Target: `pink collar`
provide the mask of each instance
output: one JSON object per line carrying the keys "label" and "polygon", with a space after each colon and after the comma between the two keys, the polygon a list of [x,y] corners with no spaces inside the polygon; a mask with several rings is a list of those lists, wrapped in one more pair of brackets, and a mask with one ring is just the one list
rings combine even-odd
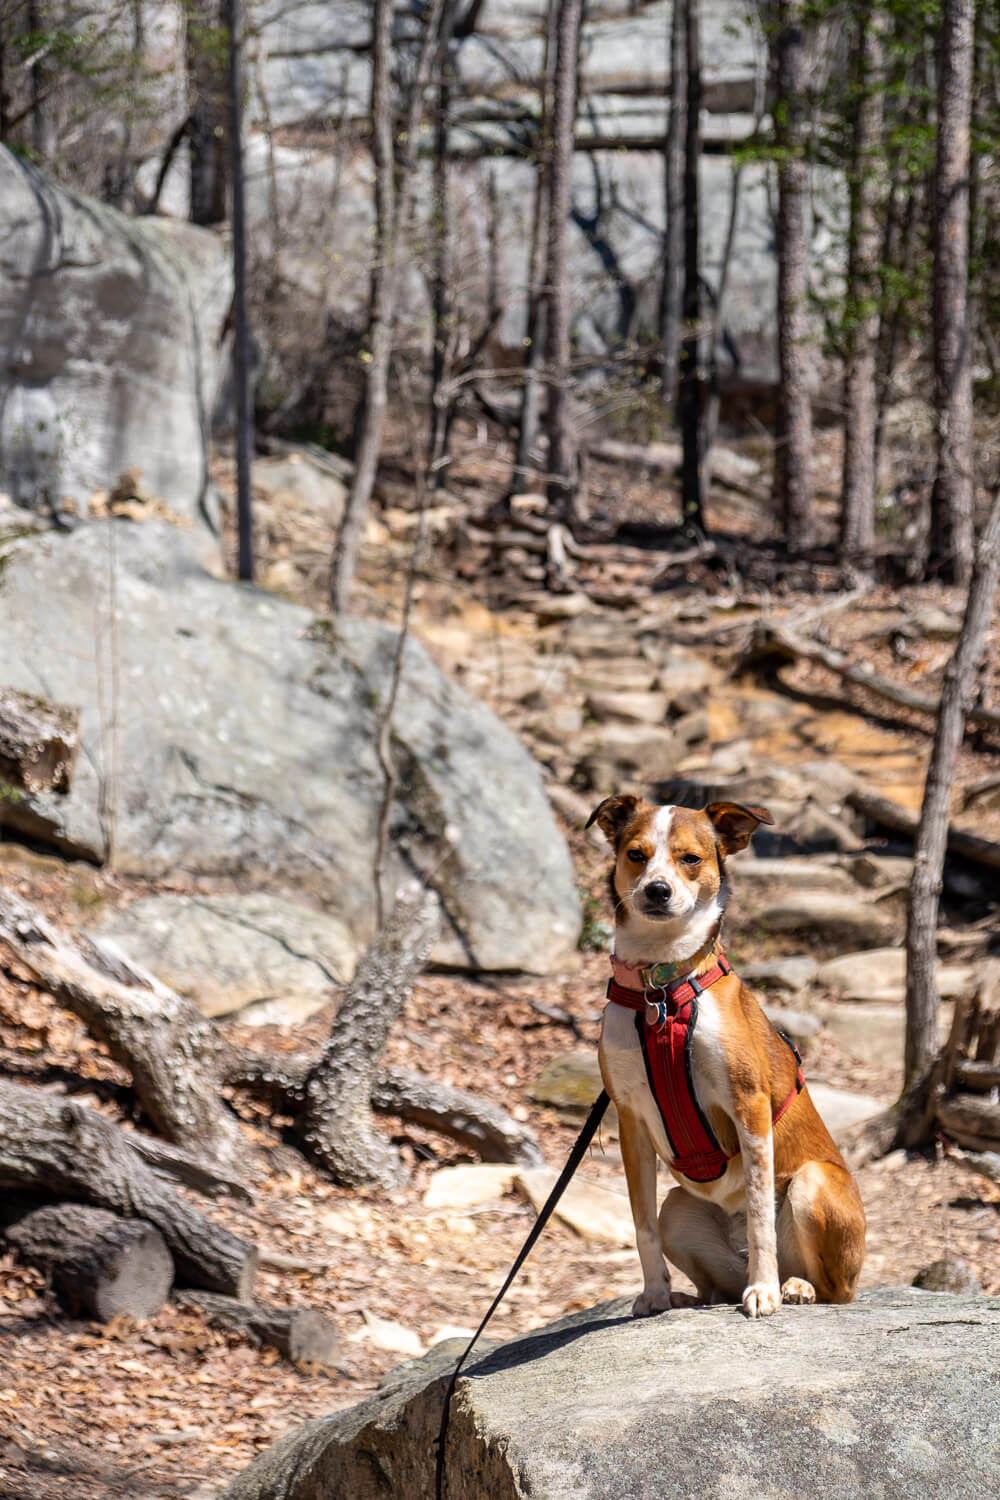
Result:
{"label": "pink collar", "polygon": [[639,992],[662,989],[691,974],[696,974],[699,966],[716,950],[716,944],[714,940],[710,945],[682,964],[664,963],[645,965],[631,963],[620,959],[612,952],[610,958],[614,982],[623,988]]}

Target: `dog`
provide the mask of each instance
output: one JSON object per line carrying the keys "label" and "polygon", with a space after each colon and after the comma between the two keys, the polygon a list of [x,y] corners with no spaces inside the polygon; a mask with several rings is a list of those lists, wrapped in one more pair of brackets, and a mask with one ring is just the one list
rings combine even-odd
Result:
{"label": "dog", "polygon": [[[609,1000],[603,1019],[599,1058],[604,1085],[618,1112],[620,1143],[644,1284],[632,1314],[643,1317],[675,1306],[739,1301],[749,1318],[770,1316],[784,1303],[853,1301],[864,1255],[865,1215],[858,1188],[808,1094],[795,1046],[770,1024],[756,999],[728,965],[719,943],[726,899],[726,859],[746,847],[757,827],[774,821],[764,808],[717,801],[700,810],[655,805],[627,793],[602,800],[587,823],[599,825],[615,852],[610,881],[616,921]],[[672,1291],[665,1257],[693,1280],[698,1298]],[[665,1162],[675,1181],[657,1216],[657,1156]]]}

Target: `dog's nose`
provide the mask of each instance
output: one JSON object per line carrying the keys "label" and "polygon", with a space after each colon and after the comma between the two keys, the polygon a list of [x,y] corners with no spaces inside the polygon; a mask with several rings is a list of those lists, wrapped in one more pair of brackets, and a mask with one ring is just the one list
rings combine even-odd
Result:
{"label": "dog's nose", "polygon": [[667,883],[660,881],[648,883],[644,890],[645,899],[649,905],[665,907],[669,903],[672,893],[672,889]]}

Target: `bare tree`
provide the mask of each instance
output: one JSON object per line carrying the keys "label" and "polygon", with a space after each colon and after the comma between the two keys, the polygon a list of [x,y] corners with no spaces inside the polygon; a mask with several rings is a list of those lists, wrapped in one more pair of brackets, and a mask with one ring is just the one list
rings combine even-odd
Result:
{"label": "bare tree", "polygon": [[331,607],[335,615],[347,613],[362,530],[372,493],[384,433],[394,321],[398,292],[401,241],[409,222],[416,189],[417,151],[424,97],[438,50],[443,0],[431,0],[425,16],[423,34],[411,83],[408,108],[400,129],[401,149],[398,164],[393,151],[394,117],[391,66],[392,0],[374,0],[372,15],[372,70],[371,103],[372,151],[375,174],[375,239],[371,276],[364,390],[356,423],[355,468],[333,554],[330,588]]}
{"label": "bare tree", "polygon": [[4,10],[0,7],[0,144],[7,140],[9,132],[8,120],[9,114],[8,100],[9,38],[9,22]]}
{"label": "bare tree", "polygon": [[[428,446],[427,481],[433,489],[440,485],[443,471],[441,461],[445,453],[447,418],[442,393],[452,340],[454,319],[452,275],[453,247],[450,211],[450,179],[448,153],[453,63],[449,54],[442,57],[436,92],[431,225],[432,259],[433,263],[431,293],[432,330],[430,393],[430,433]],[[455,0],[446,0],[445,17],[454,10]]]}
{"label": "bare tree", "polygon": [[187,124],[190,159],[190,218],[195,224],[210,225],[224,222],[227,214],[228,136],[228,56],[225,0],[186,0],[186,56],[191,106]]}
{"label": "bare tree", "polygon": [[685,74],[683,205],[683,238],[684,260],[683,303],[684,332],[680,356],[677,402],[677,411],[682,441],[681,488],[681,513],[685,530],[700,534],[704,532],[701,478],[702,439],[700,362],[701,326],[699,171],[701,154],[700,123],[701,97],[700,20],[697,0],[684,0]]}
{"label": "bare tree", "polygon": [[944,0],[938,53],[937,138],[934,185],[933,329],[936,411],[938,427],[937,468],[931,501],[930,566],[960,584],[969,581],[973,551],[972,373],[968,313],[968,244],[971,99],[974,55],[974,0]]}
{"label": "bare tree", "polygon": [[876,365],[879,330],[878,280],[881,249],[879,163],[883,124],[882,38],[880,19],[870,4],[860,4],[855,11],[852,44],[850,99],[854,109],[850,168],[848,173],[849,207],[844,407],[845,416],[840,539],[841,563],[849,583],[870,570],[874,545],[877,398]]}
{"label": "bare tree", "polygon": [[251,473],[253,438],[253,415],[251,397],[250,349],[247,298],[247,262],[241,108],[242,101],[240,0],[226,0],[229,52],[229,131],[231,154],[234,291],[234,330],[237,484],[238,578],[253,582],[254,566]]}
{"label": "bare tree", "polygon": [[[450,203],[449,130],[452,91],[455,79],[453,40],[473,34],[481,5],[472,3],[459,19],[458,0],[445,0],[439,32],[431,224],[431,284],[432,344],[430,391],[430,425],[425,483],[432,489],[440,488],[449,461],[450,435],[457,408],[456,382],[456,351],[465,325],[459,311],[461,299],[455,284],[455,231]],[[495,175],[490,175],[488,186],[489,222],[489,260],[487,308],[485,322],[460,362],[462,375],[470,373],[502,314],[499,289],[498,217]]]}
{"label": "bare tree", "polygon": [[957,757],[983,657],[985,636],[992,616],[1000,566],[1000,491],[997,492],[986,527],[975,551],[975,563],[961,632],[953,655],[945,673],[933,747],[927,775],[910,889],[906,934],[907,978],[904,1072],[906,1086],[916,1086],[937,1054],[936,928],[951,795]]}
{"label": "bare tree", "polygon": [[684,0],[674,0],[671,12],[670,43],[670,92],[664,152],[665,190],[665,226],[660,306],[661,392],[664,403],[673,409],[676,398],[682,304],[684,236],[683,231],[685,109],[687,88],[685,6]]}
{"label": "bare tree", "polygon": [[548,211],[546,284],[546,361],[549,383],[546,423],[548,442],[549,501],[557,515],[567,522],[577,518],[576,447],[571,423],[569,386],[571,298],[567,238],[571,201],[571,181],[577,96],[577,69],[582,0],[560,0],[555,14],[556,36],[552,123],[552,148]]}
{"label": "bare tree", "polygon": [[545,288],[547,203],[551,165],[551,136],[552,98],[556,52],[554,41],[559,0],[548,0],[543,71],[540,83],[539,121],[529,261],[529,282],[525,340],[524,381],[521,394],[519,427],[513,478],[514,491],[521,487],[532,468],[531,456],[538,434],[540,384],[538,374],[545,342]]}
{"label": "bare tree", "polygon": [[807,363],[807,314],[808,268],[807,241],[808,168],[805,153],[805,92],[808,66],[801,0],[776,0],[775,61],[775,135],[779,153],[778,176],[777,246],[778,268],[777,306],[779,379],[776,428],[775,497],[782,515],[787,543],[793,551],[810,544],[813,530],[813,501],[811,471],[812,431]]}

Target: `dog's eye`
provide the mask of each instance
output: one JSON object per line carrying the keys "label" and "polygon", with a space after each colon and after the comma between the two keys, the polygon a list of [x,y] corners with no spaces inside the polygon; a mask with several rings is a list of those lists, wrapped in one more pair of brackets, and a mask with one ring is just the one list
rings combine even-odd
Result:
{"label": "dog's eye", "polygon": [[691,866],[697,865],[702,862],[702,857],[692,852],[688,852],[680,856],[680,863]]}
{"label": "dog's eye", "polygon": [[634,863],[646,863],[648,857],[640,848],[634,847],[627,850],[627,858]]}

